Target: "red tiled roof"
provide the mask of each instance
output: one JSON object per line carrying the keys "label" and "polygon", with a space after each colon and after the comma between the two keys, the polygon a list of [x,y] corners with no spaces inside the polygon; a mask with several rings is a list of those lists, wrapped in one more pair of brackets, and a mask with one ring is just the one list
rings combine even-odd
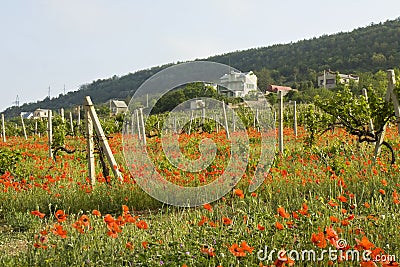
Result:
{"label": "red tiled roof", "polygon": [[291,87],[283,86],[273,85],[269,85],[267,89],[268,91],[272,92],[285,91],[289,91],[293,89]]}

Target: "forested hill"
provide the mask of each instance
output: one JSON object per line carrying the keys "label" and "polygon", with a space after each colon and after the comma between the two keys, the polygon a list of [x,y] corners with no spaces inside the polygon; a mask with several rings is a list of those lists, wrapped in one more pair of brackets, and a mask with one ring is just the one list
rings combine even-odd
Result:
{"label": "forested hill", "polygon": [[[233,52],[202,59],[221,63],[228,64],[242,71],[254,70],[259,79],[259,89],[264,90],[269,83],[285,84],[294,86],[304,84],[316,83],[316,74],[325,69],[329,69],[346,73],[374,72],[400,66],[400,18],[382,23],[374,24],[348,32],[322,36],[318,38],[309,39],[287,44],[279,44],[267,47],[257,48]],[[38,108],[46,108],[57,109],[62,107],[66,108],[82,104],[84,95],[90,95],[95,103],[103,103],[112,98],[125,99],[132,95],[137,88],[149,77],[169,65],[164,65],[145,70],[141,70],[121,77],[115,76],[108,79],[97,80],[81,86],[78,91],[72,92],[50,99],[15,107],[8,108],[5,112],[7,118],[18,116],[21,111],[32,111]]]}

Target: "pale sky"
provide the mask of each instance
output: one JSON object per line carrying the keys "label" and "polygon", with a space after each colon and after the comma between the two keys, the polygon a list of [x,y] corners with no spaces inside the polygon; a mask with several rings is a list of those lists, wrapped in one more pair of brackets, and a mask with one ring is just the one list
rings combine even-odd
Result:
{"label": "pale sky", "polygon": [[318,1],[222,0],[146,0],[1,0],[0,15],[0,71],[1,75],[0,88],[0,111],[12,105],[18,95],[20,100],[20,104],[44,99],[48,94],[48,88],[51,87],[51,98],[64,92],[64,84],[67,92],[77,90],[80,85],[89,83],[100,78],[108,78],[114,75],[121,76],[128,73],[167,63],[192,60],[244,49],[259,47],[317,37],[322,35],[348,31],[374,23],[382,22],[400,17],[400,0],[356,0]]}

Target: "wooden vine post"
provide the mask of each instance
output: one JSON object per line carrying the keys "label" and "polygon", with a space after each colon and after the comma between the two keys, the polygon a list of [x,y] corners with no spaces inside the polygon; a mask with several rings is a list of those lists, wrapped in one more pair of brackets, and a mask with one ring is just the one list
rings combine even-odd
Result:
{"label": "wooden vine post", "polygon": [[52,111],[50,110],[48,110],[48,138],[49,154],[49,158],[53,158],[52,147]]}
{"label": "wooden vine post", "polygon": [[69,113],[70,125],[71,135],[74,136],[74,130],[73,121],[72,112]]}
{"label": "wooden vine post", "polygon": [[294,134],[297,139],[298,132],[297,131],[297,106],[296,101],[294,101],[293,110],[293,115],[294,119],[293,124]]}
{"label": "wooden vine post", "polygon": [[284,149],[283,140],[283,92],[281,89],[279,92],[279,137],[278,141],[279,151],[282,155]]}
{"label": "wooden vine post", "polygon": [[90,179],[93,186],[96,180],[95,176],[94,163],[94,151],[93,128],[94,128],[99,139],[100,144],[104,152],[115,177],[122,182],[123,179],[121,174],[118,169],[118,165],[113,155],[110,147],[101,125],[93,104],[91,100],[90,96],[86,96],[84,105],[85,109],[86,119],[87,148],[88,156],[89,179]]}
{"label": "wooden vine post", "polygon": [[4,114],[1,115],[2,119],[2,134],[4,144],[6,142],[5,127],[5,121]]}
{"label": "wooden vine post", "polygon": [[26,129],[24,121],[23,116],[24,115],[20,114],[21,121],[23,130],[23,132],[25,140],[29,139],[27,137]]}
{"label": "wooden vine post", "polygon": [[[396,83],[394,70],[389,70],[387,71],[388,79],[388,86],[385,99],[387,103],[388,102],[392,101],[394,106],[395,115],[397,119],[398,134],[400,134],[400,111],[399,102],[396,94],[394,91],[395,85]],[[387,123],[383,126],[383,131],[379,134],[378,139],[378,141],[375,146],[374,158],[374,162],[376,160],[380,153],[381,146],[384,140],[385,135],[386,131]]]}

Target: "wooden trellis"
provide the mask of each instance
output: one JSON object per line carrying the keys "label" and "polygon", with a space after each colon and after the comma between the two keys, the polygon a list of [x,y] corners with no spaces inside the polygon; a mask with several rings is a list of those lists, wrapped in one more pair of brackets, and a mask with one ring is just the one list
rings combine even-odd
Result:
{"label": "wooden trellis", "polygon": [[90,96],[86,96],[84,105],[86,118],[86,134],[87,142],[88,164],[89,178],[93,186],[96,181],[95,173],[94,152],[93,127],[94,128],[99,139],[99,142],[105,154],[109,164],[113,172],[114,176],[122,182],[123,179],[121,174],[119,171],[118,165],[113,155],[103,130],[93,104],[91,100]]}

